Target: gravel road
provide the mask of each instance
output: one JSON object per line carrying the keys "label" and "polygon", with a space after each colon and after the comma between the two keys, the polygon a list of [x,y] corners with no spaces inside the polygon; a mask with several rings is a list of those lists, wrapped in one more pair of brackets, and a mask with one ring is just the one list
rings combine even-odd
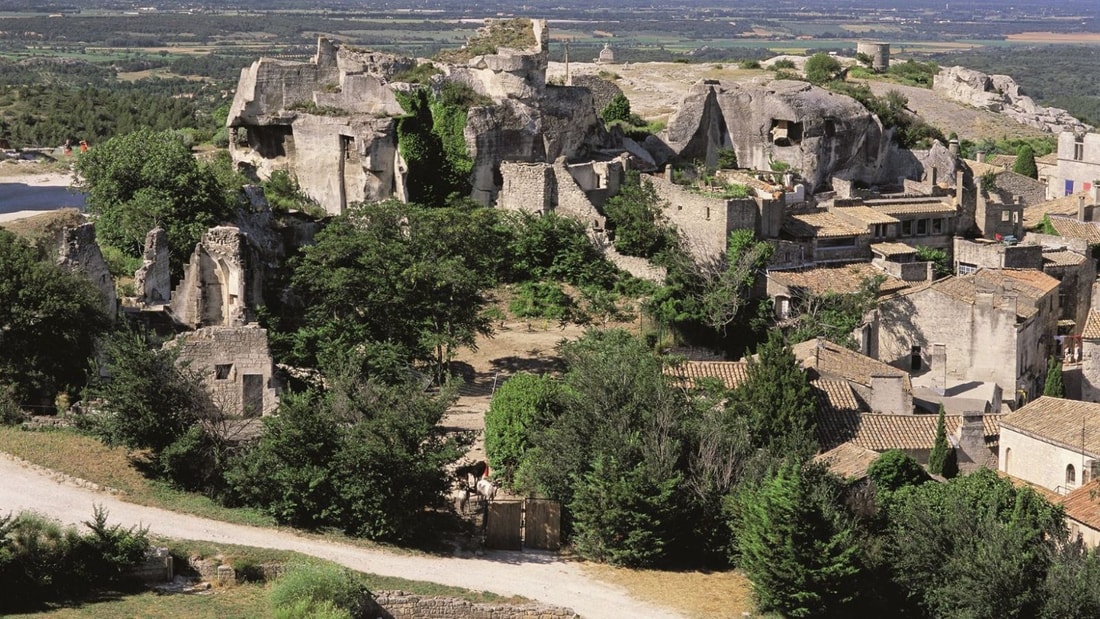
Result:
{"label": "gravel road", "polygon": [[91,518],[94,505],[101,505],[109,511],[109,521],[127,526],[141,524],[157,535],[171,538],[201,540],[294,551],[332,561],[359,571],[426,581],[507,595],[519,595],[548,604],[572,608],[585,618],[645,617],[652,619],[680,617],[676,612],[631,598],[624,590],[592,579],[577,564],[561,560],[553,554],[533,552],[489,552],[483,558],[469,559],[403,555],[304,538],[285,532],[225,523],[124,502],[109,494],[96,492],[73,483],[61,482],[0,454],[0,513],[32,510],[72,525]]}

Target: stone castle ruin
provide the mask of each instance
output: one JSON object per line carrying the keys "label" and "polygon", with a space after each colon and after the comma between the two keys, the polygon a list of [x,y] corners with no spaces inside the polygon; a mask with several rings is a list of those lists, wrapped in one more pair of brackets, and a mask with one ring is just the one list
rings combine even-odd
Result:
{"label": "stone castle ruin", "polygon": [[[418,64],[414,59],[336,46],[322,36],[312,62],[304,63],[262,58],[242,72],[227,124],[231,131],[231,151],[235,164],[265,179],[275,170],[284,170],[297,180],[302,190],[333,215],[343,212],[350,203],[392,198],[407,199],[406,179],[407,163],[402,159],[396,120],[405,113],[394,92],[411,90],[415,85],[396,81]],[[469,107],[463,135],[473,167],[470,177],[472,197],[488,205],[495,200],[502,182],[498,166],[504,161],[551,162],[560,157],[575,158],[601,145],[606,139],[589,92],[586,88],[546,85],[549,31],[544,20],[514,20],[489,24],[477,40],[433,63],[440,73],[431,77],[429,87],[438,92],[446,81],[460,83],[492,103]]]}

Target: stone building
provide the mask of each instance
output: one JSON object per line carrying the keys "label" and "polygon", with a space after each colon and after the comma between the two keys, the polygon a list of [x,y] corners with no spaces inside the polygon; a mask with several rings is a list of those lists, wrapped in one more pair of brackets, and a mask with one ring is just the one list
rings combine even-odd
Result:
{"label": "stone building", "polygon": [[863,409],[873,413],[900,414],[910,414],[914,412],[913,387],[908,373],[830,341],[818,338],[792,345],[792,352],[804,370],[808,372],[811,379],[845,380],[854,391]]}
{"label": "stone building", "polygon": [[876,72],[884,72],[888,70],[890,62],[890,44],[881,42],[859,41],[856,48],[857,54],[864,54],[871,59],[871,68]]}
{"label": "stone building", "polygon": [[1064,495],[1076,490],[1096,478],[1100,459],[1100,404],[1043,396],[1030,402],[1016,411],[1002,417],[998,468],[1005,473]]}
{"label": "stone building", "polygon": [[890,295],[907,289],[911,284],[880,269],[874,265],[866,263],[849,264],[784,270],[770,269],[766,275],[766,293],[772,301],[775,314],[778,319],[783,320],[791,317],[811,299],[829,294],[857,294],[871,279],[882,278],[878,291],[881,296]]}
{"label": "stone building", "polygon": [[1100,182],[1100,134],[1092,132],[1076,132],[1064,131],[1059,134],[1057,152],[1057,170],[1049,176],[1048,197],[1055,198],[1081,192],[1089,192]]}
{"label": "stone building", "polygon": [[252,417],[270,414],[277,408],[277,393],[273,375],[273,363],[269,349],[267,331],[254,324],[234,327],[217,326],[201,328],[178,336],[171,344],[179,348],[178,362],[200,375],[214,404],[224,413],[233,417]]}
{"label": "stone building", "polygon": [[593,61],[598,64],[611,64],[615,63],[615,56],[613,51],[611,48],[610,43],[605,43],[597,58]]}
{"label": "stone building", "polygon": [[57,260],[58,265],[69,271],[80,274],[89,279],[101,295],[103,312],[112,322],[118,315],[118,299],[113,278],[110,273],[96,239],[95,223],[86,223],[80,226],[63,228]]}
{"label": "stone building", "polygon": [[169,308],[174,321],[189,328],[213,326],[240,326],[252,321],[254,307],[262,304],[262,277],[254,248],[249,243],[248,236],[232,225],[209,228],[197,245],[185,269],[184,276],[172,294]]}
{"label": "stone building", "polygon": [[950,277],[904,291],[881,301],[868,330],[867,350],[871,356],[914,373],[928,374],[933,388],[943,392],[953,385],[972,382],[992,383],[1024,400],[1041,391],[1049,355],[1056,351],[1055,340],[1060,313],[1057,280],[1039,271],[1006,269],[980,269],[968,275]]}
{"label": "stone building", "polygon": [[143,261],[142,265],[134,274],[134,287],[140,302],[147,306],[156,306],[168,303],[171,295],[170,259],[166,230],[158,227],[147,233],[144,244]]}

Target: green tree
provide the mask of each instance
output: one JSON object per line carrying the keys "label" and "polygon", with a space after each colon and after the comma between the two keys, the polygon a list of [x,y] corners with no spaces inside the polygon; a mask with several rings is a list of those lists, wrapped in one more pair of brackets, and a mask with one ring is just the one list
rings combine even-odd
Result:
{"label": "green tree", "polygon": [[736,230],[730,234],[723,267],[715,273],[707,274],[706,279],[699,302],[703,323],[717,332],[724,335],[728,326],[738,318],[749,299],[754,284],[761,275],[773,251],[773,246],[765,241],[757,241],[752,230]]}
{"label": "green tree", "polygon": [[880,496],[886,493],[892,493],[905,487],[922,484],[930,479],[922,466],[911,456],[898,449],[891,449],[881,454],[867,469],[868,475],[875,484],[876,489]]}
{"label": "green tree", "polygon": [[848,605],[854,600],[858,579],[857,550],[854,530],[840,506],[841,482],[816,465],[806,467],[794,462],[787,462],[757,489],[740,493],[739,547],[742,567],[752,582],[760,610],[777,612],[784,617],[849,617]]}
{"label": "green tree", "polygon": [[10,232],[0,229],[0,385],[11,385],[15,402],[51,406],[56,395],[63,391],[75,393],[83,386],[96,339],[108,326],[100,293],[83,275],[70,273],[53,263],[39,260],[33,248]]}
{"label": "green tree", "polygon": [[524,461],[528,450],[532,445],[532,432],[537,428],[545,426],[555,414],[555,400],[558,388],[554,380],[547,376],[538,376],[527,373],[519,373],[505,381],[494,394],[488,410],[485,415],[485,448],[489,463],[498,478],[510,485],[514,479],[516,471]]}
{"label": "green tree", "polygon": [[1042,610],[1039,616],[1043,619],[1075,619],[1081,617],[1100,617],[1100,555],[1095,548],[1089,548],[1081,539],[1060,543],[1046,576],[1044,590],[1042,594]]}
{"label": "green tree", "polygon": [[947,276],[953,274],[953,266],[949,255],[944,249],[931,247],[931,246],[916,246],[917,252],[917,261],[933,262],[933,274],[934,278],[939,279]]}
{"label": "green tree", "polygon": [[171,131],[159,132],[142,130],[112,138],[81,155],[76,165],[80,188],[88,193],[88,209],[97,222],[97,233],[102,242],[133,256],[142,256],[145,234],[157,226],[166,228],[174,273],[180,274],[184,263],[205,230],[231,217],[234,205],[227,203],[225,191],[219,185],[215,176],[198,163],[189,150]]}
{"label": "green tree", "polygon": [[842,68],[839,62],[835,57],[823,52],[819,52],[810,57],[806,62],[805,67],[805,75],[810,82],[819,85],[821,85],[836,79],[841,74]]}
{"label": "green tree", "polygon": [[944,407],[940,404],[939,408],[936,434],[933,446],[929,456],[929,471],[934,474],[950,478],[957,474],[957,467],[955,463],[955,449],[947,442]]}
{"label": "green tree", "polygon": [[887,553],[895,579],[930,617],[992,619],[1038,616],[1045,593],[1044,580],[1058,541],[1066,538],[1062,509],[1048,503],[1029,488],[1019,488],[986,468],[974,473],[954,479],[945,484],[927,483],[900,489],[888,505]]}
{"label": "green tree", "polygon": [[660,198],[651,182],[632,172],[621,186],[619,193],[608,200],[604,207],[608,220],[608,225],[613,231],[616,249],[626,255],[645,257],[652,257],[673,245],[676,241],[675,233],[669,228],[662,212],[668,204]]}
{"label": "green tree", "polygon": [[485,303],[485,291],[495,282],[498,269],[495,257],[502,243],[489,209],[443,208],[429,209],[394,201],[355,207],[321,231],[293,265],[292,287],[303,308],[301,317],[290,316],[299,326],[293,337],[293,359],[311,368],[371,342],[395,344],[403,358],[430,363],[438,379],[458,348],[473,346],[477,335],[490,331],[490,324],[481,311]]}
{"label": "green tree", "polygon": [[866,313],[875,307],[879,294],[879,288],[886,277],[877,276],[868,278],[861,282],[859,289],[852,293],[826,292],[822,294],[811,294],[794,300],[792,311],[794,320],[789,332],[789,339],[798,342],[820,337],[842,344],[853,349],[858,349],[858,343],[853,336],[853,332],[863,324]]}
{"label": "green tree", "polygon": [[618,121],[628,123],[631,121],[631,106],[629,101],[626,96],[621,93],[617,93],[603,109],[600,114],[603,121],[608,124]]}
{"label": "green tree", "polygon": [[749,422],[750,436],[753,444],[777,454],[788,454],[792,457],[808,458],[816,452],[816,407],[806,373],[802,370],[782,335],[772,330],[767,340],[759,346],[754,357],[749,357],[746,380],[731,393],[730,406]]}
{"label": "green tree", "polygon": [[1062,372],[1062,365],[1056,357],[1052,356],[1048,364],[1046,378],[1044,384],[1043,395],[1059,398],[1064,397],[1064,390]]}
{"label": "green tree", "polygon": [[1035,153],[1030,145],[1025,144],[1019,148],[1013,167],[1014,172],[1034,179],[1038,177],[1038,172],[1035,157]]}

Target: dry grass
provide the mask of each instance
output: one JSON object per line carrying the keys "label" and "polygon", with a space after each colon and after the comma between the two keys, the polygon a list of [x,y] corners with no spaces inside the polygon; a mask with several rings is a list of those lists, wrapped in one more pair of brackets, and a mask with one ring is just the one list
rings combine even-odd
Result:
{"label": "dry grass", "polygon": [[17,235],[29,239],[38,239],[60,232],[63,228],[77,226],[83,224],[85,220],[83,215],[76,208],[66,208],[5,222],[0,222],[0,228],[4,228]]}
{"label": "dry grass", "polygon": [[633,570],[596,564],[587,564],[584,569],[597,579],[623,587],[634,597],[677,610],[694,619],[715,619],[741,616],[745,612],[754,612],[751,582],[739,571],[717,572],[678,572],[647,570]]}
{"label": "dry grass", "polygon": [[1092,32],[1066,33],[1044,32],[1024,32],[1006,35],[1006,39],[1017,42],[1043,44],[1061,43],[1070,44],[1093,44],[1100,43],[1100,33]]}

